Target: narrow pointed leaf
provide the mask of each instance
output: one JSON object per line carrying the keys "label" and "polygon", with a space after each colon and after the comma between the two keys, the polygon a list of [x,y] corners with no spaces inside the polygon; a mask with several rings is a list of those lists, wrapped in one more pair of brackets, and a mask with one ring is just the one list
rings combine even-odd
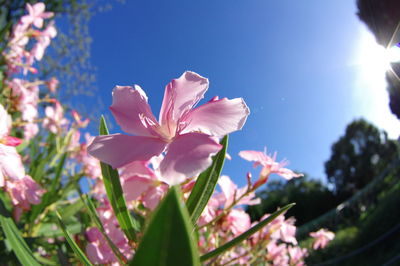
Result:
{"label": "narrow pointed leaf", "polygon": [[4,234],[17,258],[22,265],[40,266],[29,247],[24,240],[14,222],[7,211],[2,201],[0,201],[0,221],[1,229],[3,230]]}
{"label": "narrow pointed leaf", "polygon": [[[101,162],[101,168],[103,177],[103,181],[106,191],[108,198],[116,216],[120,226],[129,240],[136,241],[136,232],[140,231],[140,227],[139,222],[133,219],[129,212],[127,208],[125,199],[123,195],[123,192],[118,171],[114,169],[109,165]],[[105,120],[102,115],[100,122],[100,126],[99,131],[100,135],[107,135],[109,134]]]}
{"label": "narrow pointed leaf", "polygon": [[214,191],[223,167],[225,159],[227,149],[228,145],[228,134],[221,140],[221,144],[223,147],[219,153],[214,156],[212,165],[202,173],[200,174],[194,187],[186,203],[186,205],[190,214],[191,220],[193,224],[196,224],[197,220],[200,216],[206,206]]}
{"label": "narrow pointed leaf", "polygon": [[57,214],[58,221],[61,228],[67,241],[74,252],[83,265],[87,266],[91,266],[92,265],[90,261],[86,256],[85,254],[75,242],[67,229],[65,225],[61,219],[61,217],[57,211],[56,215]]}
{"label": "narrow pointed leaf", "polygon": [[168,193],[155,211],[146,230],[134,257],[130,265],[160,266],[163,265],[200,265],[196,242],[192,235],[193,227],[189,217],[188,213],[181,200],[181,195],[178,187],[172,187]]}
{"label": "narrow pointed leaf", "polygon": [[119,250],[108,236],[105,231],[104,227],[99,217],[98,216],[96,209],[91,199],[86,195],[82,195],[82,201],[86,206],[88,210],[92,220],[100,231],[115,255],[121,265],[125,264],[127,260],[124,256]]}
{"label": "narrow pointed leaf", "polygon": [[237,237],[217,248],[208,253],[207,253],[200,257],[200,261],[205,261],[222,253],[239,244],[244,240],[248,238],[255,233],[271,222],[277,217],[295,205],[295,203],[291,203],[280,209],[269,216],[265,219],[261,221],[257,224],[248,230]]}

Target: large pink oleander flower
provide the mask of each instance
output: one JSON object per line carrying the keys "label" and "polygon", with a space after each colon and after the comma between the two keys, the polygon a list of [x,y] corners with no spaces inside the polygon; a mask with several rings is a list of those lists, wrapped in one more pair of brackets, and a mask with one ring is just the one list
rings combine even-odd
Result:
{"label": "large pink oleander flower", "polygon": [[161,162],[159,168],[162,181],[171,185],[180,183],[188,177],[195,176],[207,168],[212,163],[211,156],[218,152],[222,147],[217,141],[217,137],[223,136],[237,130],[241,129],[250,111],[242,98],[237,98],[230,100],[226,98],[220,99],[216,97],[200,107],[194,108],[201,99],[208,88],[209,80],[193,72],[185,72],[180,78],[172,80],[166,87],[163,101],[158,122],[152,113],[145,92],[136,84],[134,88],[127,86],[116,86],[113,91],[113,102],[110,108],[117,122],[124,131],[132,135],[115,134],[104,136],[98,136],[88,148],[89,153],[93,156],[115,168],[120,168],[133,161],[147,161],[165,151],[166,155]]}

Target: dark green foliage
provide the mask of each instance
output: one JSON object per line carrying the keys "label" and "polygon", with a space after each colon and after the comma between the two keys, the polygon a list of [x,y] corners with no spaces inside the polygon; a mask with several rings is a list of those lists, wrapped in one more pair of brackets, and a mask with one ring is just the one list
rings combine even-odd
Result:
{"label": "dark green foliage", "polygon": [[392,68],[391,70],[387,71],[386,75],[387,85],[388,83],[387,88],[389,95],[389,105],[392,113],[396,115],[399,120],[400,118],[400,78],[399,80],[400,74],[400,63],[393,63],[391,64]]}
{"label": "dark green foliage", "polygon": [[[381,198],[376,208],[371,208],[362,215],[352,226],[344,228],[338,231],[335,238],[326,249],[311,253],[310,257],[305,261],[309,265],[313,265],[321,263],[328,263],[325,265],[346,265],[350,266],[377,265],[383,265],[393,259],[400,254],[400,244],[398,240],[400,236],[400,214],[398,206],[400,205],[400,182],[392,188],[392,190],[380,193]],[[399,265],[399,258],[389,265]]]}
{"label": "dark green foliage", "polygon": [[334,192],[339,199],[343,200],[351,196],[362,188],[376,177],[399,152],[398,142],[388,139],[386,132],[380,130],[373,125],[362,119],[353,122],[347,126],[345,135],[332,145],[332,154],[330,158],[325,164],[325,171],[328,179],[334,186]]}
{"label": "dark green foliage", "polygon": [[305,177],[293,179],[287,182],[281,181],[270,182],[264,190],[257,193],[257,194],[262,200],[261,204],[252,206],[250,206],[247,210],[253,221],[258,220],[266,213],[271,213],[276,210],[276,206],[283,206],[292,202],[297,203],[295,207],[290,209],[287,213],[286,217],[294,216],[296,219],[296,225],[301,225],[319,216],[328,211],[339,203],[332,193],[324,184],[317,180],[309,179],[306,175]]}
{"label": "dark green foliage", "polygon": [[[358,11],[357,14],[360,19],[365,23],[375,36],[378,43],[385,47],[393,45],[400,41],[400,36],[399,32],[395,33],[398,24],[400,20],[400,1],[396,0],[357,0]],[[393,34],[394,36],[393,41],[392,38]]]}

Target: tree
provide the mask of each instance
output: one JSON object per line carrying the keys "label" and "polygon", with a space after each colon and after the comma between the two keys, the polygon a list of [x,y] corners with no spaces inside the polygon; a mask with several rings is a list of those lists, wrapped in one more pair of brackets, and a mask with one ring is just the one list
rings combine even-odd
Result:
{"label": "tree", "polygon": [[343,200],[352,195],[367,184],[383,170],[394,157],[398,155],[399,147],[396,141],[388,139],[386,132],[380,130],[373,125],[362,119],[354,121],[347,126],[345,134],[332,146],[332,154],[330,158],[325,164],[325,171],[328,179],[334,186],[334,192],[339,199]]}
{"label": "tree", "polygon": [[283,206],[287,204],[295,202],[296,206],[290,209],[287,215],[288,217],[292,216],[296,217],[296,225],[298,226],[312,220],[333,208],[339,203],[335,198],[332,192],[319,180],[311,179],[306,176],[293,179],[287,182],[283,181],[275,181],[268,183],[265,189],[257,193],[257,196],[261,198],[261,204],[252,206],[250,206],[247,210],[253,221],[258,220],[266,213],[271,213],[275,211],[277,206]]}
{"label": "tree", "polygon": [[[396,0],[357,0],[358,12],[358,16],[368,27],[375,36],[377,42],[384,47],[387,48],[397,44],[400,42],[400,1]],[[398,63],[392,64],[392,69],[387,71],[386,76],[388,85],[387,89],[389,93],[391,111],[400,119],[400,67]]]}
{"label": "tree", "polygon": [[386,47],[394,45],[400,41],[400,32],[396,30],[397,26],[400,21],[400,1],[396,0],[357,0],[357,4],[358,10],[357,14],[360,19],[365,23],[375,36],[378,43],[383,46]]}

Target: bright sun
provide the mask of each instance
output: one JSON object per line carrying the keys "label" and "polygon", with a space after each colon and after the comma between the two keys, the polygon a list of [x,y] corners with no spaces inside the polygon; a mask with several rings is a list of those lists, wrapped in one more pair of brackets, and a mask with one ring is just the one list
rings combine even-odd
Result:
{"label": "bright sun", "polygon": [[391,69],[390,63],[396,62],[400,62],[400,48],[396,46],[388,49],[378,45],[373,35],[363,27],[358,43],[356,53],[355,63],[358,75],[353,93],[356,112],[372,122],[379,127],[386,130],[391,138],[397,138],[400,133],[400,123],[391,113],[389,106],[389,99],[386,87],[386,71]]}

